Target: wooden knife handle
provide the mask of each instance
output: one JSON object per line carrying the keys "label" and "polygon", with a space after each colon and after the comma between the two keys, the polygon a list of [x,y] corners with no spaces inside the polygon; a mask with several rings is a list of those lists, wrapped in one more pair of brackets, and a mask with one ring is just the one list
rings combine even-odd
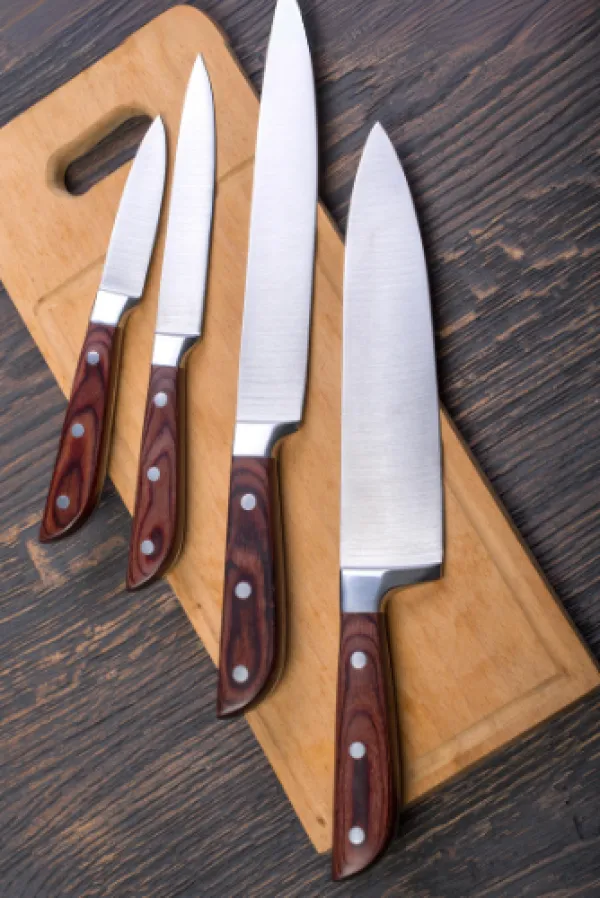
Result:
{"label": "wooden knife handle", "polygon": [[185,373],[181,366],[152,365],[149,383],[139,460],[136,497],[131,532],[126,583],[127,589],[134,590],[162,576],[176,560],[182,547],[184,531],[184,434]]}
{"label": "wooden knife handle", "polygon": [[332,874],[334,880],[341,880],[362,870],[374,861],[385,849],[394,831],[397,811],[396,788],[397,777],[396,724],[391,702],[392,682],[384,613],[342,613],[337,697]]}
{"label": "wooden knife handle", "polygon": [[48,542],[75,531],[85,522],[97,504],[105,478],[112,427],[121,341],[119,328],[111,325],[90,322],[75,372],[71,394],[65,415],[54,469],[42,518],[39,537],[42,542]]}
{"label": "wooden knife handle", "polygon": [[225,718],[246,710],[265,695],[275,684],[282,669],[285,637],[283,569],[277,461],[272,458],[233,457],[230,486],[217,701],[217,717]]}

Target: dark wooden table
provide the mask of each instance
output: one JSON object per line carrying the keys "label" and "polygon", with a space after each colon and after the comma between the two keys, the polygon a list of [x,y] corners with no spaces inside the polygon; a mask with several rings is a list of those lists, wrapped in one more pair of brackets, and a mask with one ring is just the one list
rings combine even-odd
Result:
{"label": "dark wooden table", "polygon": [[[329,883],[329,859],[315,854],[245,722],[217,723],[214,716],[215,672],[167,585],[129,596],[122,585],[130,520],[114,490],[107,488],[98,513],[79,535],[47,553],[38,548],[37,530],[65,401],[5,293],[1,294],[1,412],[2,702],[0,898],[261,896],[557,896],[600,896],[600,696],[597,692],[404,812],[400,835],[381,864],[361,878],[335,887]],[[370,123],[380,117],[395,141],[415,194],[430,263],[442,397],[592,651],[600,653],[600,213],[600,13],[596,0],[301,0],[314,53],[321,129],[322,195],[342,228],[357,158]],[[166,0],[3,0],[0,4],[0,120],[2,124],[96,60],[169,4]],[[211,0],[201,4],[225,30],[245,69],[259,88],[273,0]]]}

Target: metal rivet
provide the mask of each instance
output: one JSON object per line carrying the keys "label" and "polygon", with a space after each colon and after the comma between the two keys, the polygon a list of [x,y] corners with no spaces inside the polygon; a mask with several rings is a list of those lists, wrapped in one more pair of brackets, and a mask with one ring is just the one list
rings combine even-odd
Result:
{"label": "metal rivet", "polygon": [[349,748],[349,753],[352,758],[356,760],[362,759],[366,753],[366,746],[361,742],[357,741],[352,743]]}
{"label": "metal rivet", "polygon": [[354,651],[351,656],[351,662],[352,666],[356,669],[361,669],[365,667],[367,663],[367,657],[365,653],[361,651]]}
{"label": "metal rivet", "polygon": [[87,353],[87,362],[91,365],[98,365],[100,358],[98,351],[92,350]]}
{"label": "metal rivet", "polygon": [[352,844],[357,846],[363,844],[365,840],[366,836],[365,832],[362,828],[358,826],[354,826],[349,830],[348,835],[349,840]]}
{"label": "metal rivet", "polygon": [[156,393],[153,399],[155,406],[161,408],[166,406],[168,401],[168,397],[166,393],[162,391]]}
{"label": "metal rivet", "polygon": [[240,502],[241,506],[244,510],[249,511],[253,510],[256,506],[256,496],[251,493],[245,493],[241,498]]}
{"label": "metal rivet", "polygon": [[146,556],[151,555],[154,551],[154,543],[149,539],[144,539],[141,544],[141,550],[142,554]]}
{"label": "metal rivet", "polygon": [[234,592],[236,597],[240,599],[245,599],[249,598],[252,593],[252,588],[250,584],[246,581],[241,581],[236,584]]}
{"label": "metal rivet", "polygon": [[76,438],[80,438],[84,434],[85,430],[84,426],[78,422],[72,425],[71,430],[72,435]]}
{"label": "metal rivet", "polygon": [[56,500],[56,504],[59,509],[64,510],[68,508],[70,504],[70,498],[66,495],[63,494],[58,496]]}
{"label": "metal rivet", "polygon": [[158,467],[152,465],[147,471],[147,477],[150,481],[155,482],[160,479],[160,471]]}
{"label": "metal rivet", "polygon": [[232,674],[234,679],[238,683],[244,683],[248,680],[249,672],[247,668],[243,665],[238,665],[233,668]]}

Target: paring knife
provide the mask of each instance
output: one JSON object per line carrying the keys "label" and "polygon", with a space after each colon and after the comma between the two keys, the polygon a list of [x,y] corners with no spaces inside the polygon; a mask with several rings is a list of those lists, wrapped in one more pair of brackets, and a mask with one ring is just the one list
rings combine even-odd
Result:
{"label": "paring knife", "polygon": [[279,0],[274,16],[265,69],[256,148],[235,431],[230,486],[217,704],[218,717],[226,717],[246,709],[275,683],[283,665],[285,627],[284,614],[284,585],[276,447],[281,439],[298,428],[302,419],[306,377],[314,260],[317,195],[317,151],[315,93],[309,48],[300,12],[295,0]]}
{"label": "paring knife", "polygon": [[87,520],[98,501],[105,478],[111,437],[121,346],[122,326],[129,311],[141,299],[154,243],[163,195],[166,159],[165,135],[162,121],[156,117],[141,143],[128,176],[112,231],[100,284],[75,372],[71,394],[64,420],[54,469],[42,519],[39,538],[44,543],[75,531]]}
{"label": "paring knife", "polygon": [[347,228],[344,285],[341,504],[341,626],[337,702],[333,853],[333,879],[342,879],[368,866],[385,848],[395,828],[398,757],[395,748],[396,724],[388,691],[393,686],[388,663],[383,603],[391,589],[439,578],[443,556],[441,456],[434,342],[426,266],[419,228],[409,189],[396,153],[383,128],[378,123],[368,138],[355,180]]}
{"label": "paring knife", "polygon": [[139,459],[136,499],[132,525],[126,583],[128,589],[135,589],[164,574],[176,559],[182,546],[184,525],[184,361],[189,350],[201,335],[212,223],[215,173],[215,123],[211,83],[201,56],[196,59],[187,88],[181,119],[170,199],[168,225],[164,252],[150,375]]}

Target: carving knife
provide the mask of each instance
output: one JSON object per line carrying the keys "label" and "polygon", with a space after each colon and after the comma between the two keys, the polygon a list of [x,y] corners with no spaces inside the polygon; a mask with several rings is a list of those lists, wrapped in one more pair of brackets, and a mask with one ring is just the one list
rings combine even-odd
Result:
{"label": "carving knife", "polygon": [[391,686],[383,608],[384,601],[392,589],[440,577],[443,554],[441,454],[434,342],[426,266],[419,228],[407,181],[389,138],[378,123],[368,138],[355,179],[347,229],[344,283],[341,500],[341,625],[338,675],[334,804],[333,879],[342,879],[368,866],[385,848],[395,828],[397,755],[394,748],[396,725],[387,693]]}
{"label": "carving knife", "polygon": [[126,182],[111,235],[100,283],[75,373],[70,397],[63,423],[56,460],[40,528],[40,541],[47,542],[75,531],[85,522],[97,504],[105,478],[110,444],[120,356],[122,328],[128,312],[141,299],[154,244],[164,188],[166,153],[164,128],[160,118],[156,118],[139,146]]}
{"label": "carving knife", "polygon": [[224,717],[240,712],[261,698],[275,682],[283,664],[284,617],[283,574],[276,451],[278,442],[301,425],[305,391],[314,260],[317,195],[317,149],[314,81],[308,44],[297,0],[279,0],[275,12],[266,60],[256,148],[238,388],[237,410],[231,471],[217,702],[217,716]]}
{"label": "carving knife", "polygon": [[135,589],[163,575],[175,561],[182,546],[184,525],[184,363],[187,353],[201,335],[212,223],[215,171],[215,123],[211,83],[202,58],[198,55],[188,83],[181,118],[169,207],[169,215],[163,260],[151,367],[139,459],[135,506],[132,524],[126,585],[128,589]]}

